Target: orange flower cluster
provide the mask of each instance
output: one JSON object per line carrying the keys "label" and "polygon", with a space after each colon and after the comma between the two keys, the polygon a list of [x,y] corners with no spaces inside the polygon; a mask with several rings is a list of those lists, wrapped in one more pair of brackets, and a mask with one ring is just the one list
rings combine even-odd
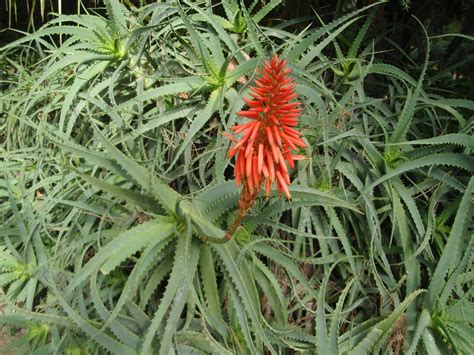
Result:
{"label": "orange flower cluster", "polygon": [[231,127],[234,135],[241,135],[239,139],[227,134],[225,135],[235,143],[228,151],[229,158],[236,156],[234,174],[237,185],[243,184],[244,187],[239,205],[240,208],[250,207],[261,187],[265,182],[265,195],[269,195],[271,186],[275,181],[279,193],[284,193],[289,200],[291,196],[288,187],[290,183],[288,167],[294,168],[294,161],[304,159],[303,155],[292,155],[291,152],[306,147],[299,131],[293,127],[298,126],[298,120],[301,111],[300,102],[289,102],[297,97],[294,91],[295,83],[291,78],[286,76],[292,71],[286,67],[287,61],[279,59],[276,53],[269,62],[265,60],[264,65],[259,71],[260,75],[255,81],[255,86],[251,90],[250,95],[253,99],[244,99],[249,109],[238,112],[237,115],[251,119],[248,122]]}

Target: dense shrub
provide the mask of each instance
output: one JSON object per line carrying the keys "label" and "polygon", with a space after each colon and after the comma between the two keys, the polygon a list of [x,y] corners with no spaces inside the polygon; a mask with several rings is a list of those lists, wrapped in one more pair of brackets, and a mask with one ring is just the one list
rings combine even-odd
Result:
{"label": "dense shrub", "polygon": [[[2,92],[0,98],[1,151],[0,174],[0,284],[4,306],[0,322],[23,329],[24,335],[12,345],[17,351],[29,349],[49,353],[298,353],[474,353],[472,342],[473,327],[472,282],[473,116],[474,107],[461,74],[472,58],[440,67],[448,36],[462,36],[467,52],[473,38],[463,35],[431,37],[416,18],[409,24],[419,43],[403,48],[390,39],[391,25],[382,28],[377,22],[382,2],[354,9],[327,23],[314,16],[280,21],[268,15],[281,13],[278,0],[246,5],[230,0],[211,8],[206,1],[173,1],[128,8],[116,0],[104,0],[105,13],[57,16],[37,31],[1,47]],[[260,194],[229,242],[225,234],[235,219],[240,192],[232,177],[234,161],[226,156],[231,142],[223,135],[235,124],[247,121],[235,113],[242,110],[257,71],[275,53],[287,60],[302,109],[300,121],[307,159],[298,162],[291,174],[290,201],[272,190],[269,199]]]}

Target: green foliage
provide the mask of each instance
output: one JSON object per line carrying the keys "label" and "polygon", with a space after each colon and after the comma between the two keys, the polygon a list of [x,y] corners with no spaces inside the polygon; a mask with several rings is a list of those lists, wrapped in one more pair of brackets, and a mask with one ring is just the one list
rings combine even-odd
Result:
{"label": "green foliage", "polygon": [[[420,22],[416,24],[425,49],[422,58],[391,43],[390,51],[410,60],[412,67],[395,67],[378,49],[386,45],[373,25],[382,1],[297,32],[291,26],[307,25],[305,17],[288,25],[269,18],[281,1],[248,4],[230,0],[212,8],[209,1],[172,1],[133,8],[107,0],[104,14],[58,16],[36,31],[2,47],[0,179],[0,285],[4,305],[0,322],[25,329],[18,346],[25,351],[68,353],[202,353],[235,354],[286,353],[472,353],[473,322],[472,281],[473,121],[474,101],[458,98],[455,86],[449,96],[438,88],[432,54],[440,48],[438,38],[430,38]],[[224,234],[235,218],[239,191],[231,179],[232,164],[225,154],[230,142],[221,134],[240,120],[235,113],[243,107],[248,88],[263,59],[276,51],[288,59],[303,108],[300,127],[308,144],[307,159],[300,162],[292,174],[291,201],[284,200],[273,191],[268,199],[258,195],[255,205],[229,242]]]}

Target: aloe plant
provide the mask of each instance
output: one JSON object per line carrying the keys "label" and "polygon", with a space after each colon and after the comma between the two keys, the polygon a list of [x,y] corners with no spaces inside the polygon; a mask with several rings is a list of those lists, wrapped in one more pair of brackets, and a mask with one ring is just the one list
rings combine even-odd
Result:
{"label": "aloe plant", "polygon": [[[318,353],[472,353],[472,217],[473,171],[472,101],[444,94],[432,83],[433,53],[441,47],[418,22],[417,27],[426,49],[415,68],[395,67],[378,49],[386,42],[372,27],[381,3],[375,3],[324,23],[319,17],[283,22],[270,18],[281,1],[247,4],[230,0],[213,7],[209,1],[154,3],[135,8],[112,0],[104,1],[106,15],[91,14],[56,17],[37,31],[3,47],[0,60],[3,65],[0,124],[2,128],[0,175],[0,284],[4,306],[0,322],[22,328],[25,335],[16,344],[21,351],[72,353]],[[242,109],[254,76],[264,59],[274,52],[287,60],[302,109],[299,127],[307,144],[307,159],[300,161],[291,176],[290,201],[272,190],[268,198],[260,193],[229,241],[225,235],[238,213],[239,190],[232,178],[233,164],[227,156],[230,141],[221,134],[242,121],[237,114]],[[393,44],[391,51],[405,57],[412,56]]]}

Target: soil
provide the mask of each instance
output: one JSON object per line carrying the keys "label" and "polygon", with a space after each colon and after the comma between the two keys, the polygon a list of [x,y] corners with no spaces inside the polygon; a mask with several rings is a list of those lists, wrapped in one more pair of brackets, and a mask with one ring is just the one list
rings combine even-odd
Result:
{"label": "soil", "polygon": [[[21,331],[12,336],[7,326],[4,326],[0,327],[0,355],[17,355],[19,354],[15,354],[14,350],[12,347],[12,343],[21,336],[23,332]],[[4,313],[3,312],[4,305],[0,304],[0,314]]]}
{"label": "soil", "polygon": [[11,336],[10,335],[6,327],[5,326],[0,328],[0,354],[3,355],[14,355],[13,349],[11,347],[11,342],[16,338]]}

